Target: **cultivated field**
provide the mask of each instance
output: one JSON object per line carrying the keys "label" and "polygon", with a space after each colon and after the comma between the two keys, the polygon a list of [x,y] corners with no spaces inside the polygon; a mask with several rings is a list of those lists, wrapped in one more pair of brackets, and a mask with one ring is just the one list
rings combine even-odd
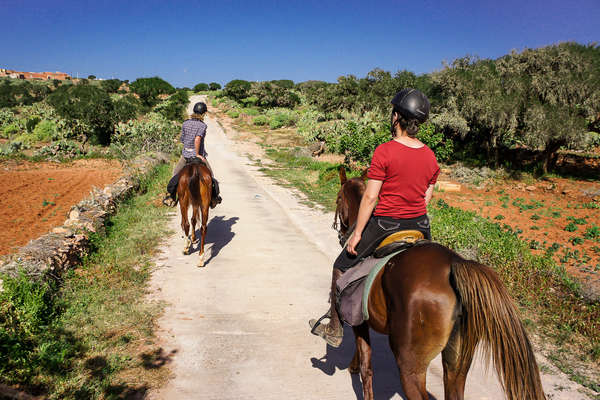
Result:
{"label": "cultivated field", "polygon": [[8,254],[29,241],[49,231],[52,227],[62,224],[70,208],[88,195],[93,186],[101,188],[117,179],[121,172],[120,162],[112,160],[79,160],[71,163],[54,163],[46,162],[38,163],[15,161],[5,161],[0,164],[0,255]]}

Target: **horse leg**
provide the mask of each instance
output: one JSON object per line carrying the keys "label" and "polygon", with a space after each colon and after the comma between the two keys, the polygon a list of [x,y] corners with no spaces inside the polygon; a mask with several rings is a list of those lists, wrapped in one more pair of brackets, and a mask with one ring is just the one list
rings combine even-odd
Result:
{"label": "horse leg", "polygon": [[187,211],[188,213],[188,203],[187,198],[188,197],[184,196],[180,198],[180,208],[182,221],[181,224],[183,230],[186,237],[185,242],[183,253],[184,255],[188,255],[190,251],[191,243],[189,236],[189,232],[190,224],[189,226]]}
{"label": "horse leg", "polygon": [[203,200],[201,206],[201,212],[202,216],[201,229],[200,252],[200,259],[198,263],[198,267],[204,267],[204,252],[205,238],[207,230],[208,213],[210,204],[208,201]]}
{"label": "horse leg", "polygon": [[[467,374],[473,358],[473,350],[461,348],[462,337],[460,333],[460,322],[457,322],[446,346],[442,352],[442,361],[444,373],[444,386],[445,400],[464,400],[464,391]],[[460,366],[459,359],[461,355],[461,350],[468,353],[465,356],[466,365]]]}
{"label": "horse leg", "polygon": [[360,372],[360,362],[359,357],[358,342],[355,338],[356,343],[356,347],[354,355],[352,360],[348,368],[350,373],[352,374],[356,374]]}
{"label": "horse leg", "polygon": [[193,205],[192,207],[191,230],[191,239],[193,243],[197,243],[197,238],[195,233],[195,229],[196,223],[198,219],[198,207],[197,207]]}
{"label": "horse leg", "polygon": [[364,400],[373,400],[374,398],[372,382],[373,375],[372,362],[371,364],[372,351],[370,341],[369,328],[366,322],[356,327],[353,327],[356,341],[359,368],[360,372],[363,389],[363,396]]}
{"label": "horse leg", "polygon": [[411,342],[409,338],[411,337],[408,321],[399,321],[394,325],[394,320],[390,320],[390,328],[389,343],[396,360],[403,390],[407,400],[428,400],[429,398],[426,388],[426,372],[430,360],[424,359],[423,348],[417,343]]}

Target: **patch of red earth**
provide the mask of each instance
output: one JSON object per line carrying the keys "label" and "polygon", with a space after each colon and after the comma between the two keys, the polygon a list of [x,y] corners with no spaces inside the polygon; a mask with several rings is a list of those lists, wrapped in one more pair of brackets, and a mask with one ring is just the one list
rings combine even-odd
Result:
{"label": "patch of red earth", "polygon": [[48,232],[54,227],[63,223],[71,207],[86,197],[93,187],[101,188],[113,182],[121,175],[122,169],[119,161],[109,160],[79,160],[69,164],[44,162],[36,163],[10,160],[0,163],[0,255],[9,254],[28,242]]}
{"label": "patch of red earth", "polygon": [[[434,197],[441,198],[452,206],[466,210],[472,211],[501,225],[507,224],[514,231],[519,229],[523,232],[518,235],[531,244],[540,249],[531,249],[534,254],[543,254],[546,248],[556,243],[562,247],[553,255],[557,263],[564,265],[568,273],[579,278],[600,284],[600,233],[594,238],[589,239],[583,237],[588,229],[600,228],[600,208],[584,208],[584,205],[600,207],[600,182],[576,181],[559,178],[527,184],[519,181],[505,181],[490,183],[481,189],[467,186],[463,184],[460,192],[436,192]],[[578,260],[571,257],[565,262],[561,261],[566,251],[579,252]],[[572,232],[564,229],[575,219],[585,224],[574,224],[578,229]],[[573,241],[576,237],[581,239]]]}

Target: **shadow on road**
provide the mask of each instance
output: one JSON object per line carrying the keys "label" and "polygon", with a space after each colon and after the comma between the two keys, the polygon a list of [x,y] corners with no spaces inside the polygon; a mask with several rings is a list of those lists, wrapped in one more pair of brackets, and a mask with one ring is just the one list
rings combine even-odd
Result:
{"label": "shadow on road", "polygon": [[[389,346],[387,336],[376,333],[371,330],[370,333],[372,349],[373,381],[374,398],[379,399],[390,399],[396,395],[405,400],[406,398],[402,390],[397,366],[394,358]],[[355,343],[353,331],[349,326],[344,326],[344,339],[341,346],[337,349],[327,345],[325,355],[318,359],[313,357],[311,360],[313,367],[319,369],[328,375],[332,375],[336,373],[336,368],[340,370],[338,373],[349,373],[348,368],[354,354],[355,348]],[[362,385],[359,374],[351,374],[352,384],[357,399],[363,400]],[[436,398],[429,393],[429,400],[436,400]]]}
{"label": "shadow on road", "polygon": [[[211,219],[207,225],[206,241],[205,246],[211,244],[212,244],[210,252],[210,258],[205,261],[206,264],[218,255],[221,249],[231,242],[235,234],[232,230],[232,226],[239,220],[239,217],[232,217],[227,219],[223,216],[216,216]],[[191,253],[197,253],[199,245],[195,245]],[[196,237],[200,238],[200,229],[196,229]]]}

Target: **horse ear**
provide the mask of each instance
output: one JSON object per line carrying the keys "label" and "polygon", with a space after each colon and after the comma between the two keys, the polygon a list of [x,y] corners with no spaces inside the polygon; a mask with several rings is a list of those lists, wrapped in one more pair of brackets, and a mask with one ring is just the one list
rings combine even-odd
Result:
{"label": "horse ear", "polygon": [[361,175],[361,179],[364,181],[366,181],[368,173],[368,168],[366,168]]}
{"label": "horse ear", "polygon": [[345,168],[343,165],[340,165],[339,169],[339,173],[340,181],[341,185],[344,185],[347,180]]}

